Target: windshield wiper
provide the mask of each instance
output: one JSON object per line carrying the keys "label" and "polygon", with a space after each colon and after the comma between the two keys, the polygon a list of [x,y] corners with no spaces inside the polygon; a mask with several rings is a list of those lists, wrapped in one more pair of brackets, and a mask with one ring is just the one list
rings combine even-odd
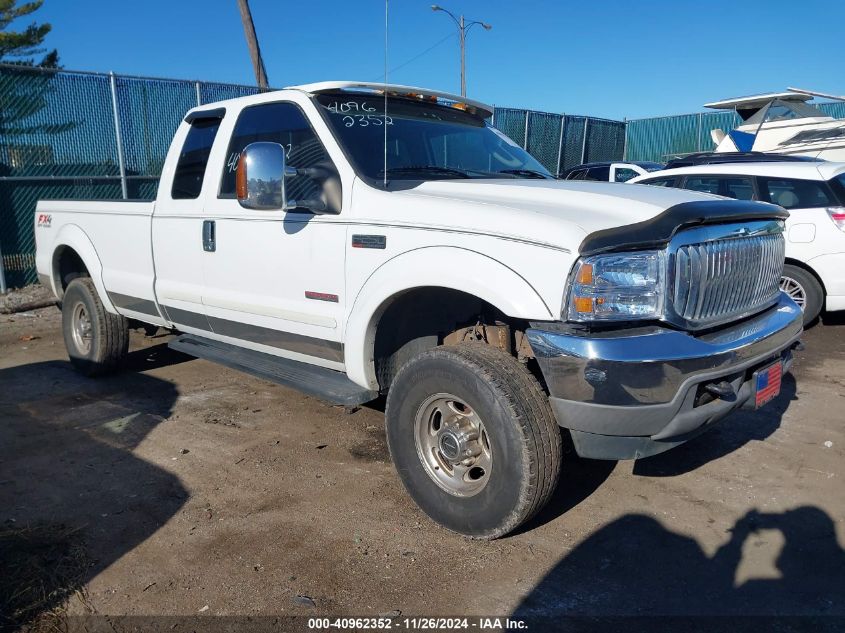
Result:
{"label": "windshield wiper", "polygon": [[505,174],[510,174],[518,176],[523,176],[528,178],[545,179],[551,178],[550,176],[539,171],[528,169],[507,169],[505,170],[501,170],[496,173]]}
{"label": "windshield wiper", "polygon": [[[452,176],[458,178],[471,178],[470,174],[465,171],[457,169],[444,167],[433,165],[422,165],[418,166],[409,166],[389,167],[386,174],[401,174],[405,173],[412,174],[424,174],[448,176]],[[384,175],[384,170],[381,170],[380,174]]]}

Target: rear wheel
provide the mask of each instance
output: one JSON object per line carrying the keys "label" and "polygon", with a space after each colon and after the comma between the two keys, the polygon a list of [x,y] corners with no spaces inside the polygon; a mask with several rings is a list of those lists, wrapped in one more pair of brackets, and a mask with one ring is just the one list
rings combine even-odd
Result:
{"label": "rear wheel", "polygon": [[821,312],[824,301],[824,292],[820,284],[814,275],[804,269],[790,264],[785,264],[780,284],[781,290],[791,297],[804,313],[803,322],[805,326],[814,321]]}
{"label": "rear wheel", "polygon": [[529,371],[510,355],[484,345],[463,345],[429,350],[411,359],[398,372],[388,392],[386,411],[387,437],[392,458],[404,485],[419,507],[435,521],[452,530],[472,537],[492,539],[505,535],[535,515],[548,501],[557,483],[561,459],[561,435],[544,392]]}
{"label": "rear wheel", "polygon": [[129,331],[127,319],[119,315],[109,313],[105,309],[90,278],[76,278],[71,281],[64,293],[62,304],[63,335],[70,360],[76,370],[88,376],[93,376],[115,370],[128,352]]}

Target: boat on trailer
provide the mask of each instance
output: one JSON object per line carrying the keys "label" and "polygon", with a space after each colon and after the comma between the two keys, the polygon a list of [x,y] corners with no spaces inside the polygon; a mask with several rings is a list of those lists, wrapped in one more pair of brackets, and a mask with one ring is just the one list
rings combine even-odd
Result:
{"label": "boat on trailer", "polygon": [[715,152],[762,152],[811,157],[833,161],[845,161],[845,121],[831,117],[809,102],[816,96],[839,101],[845,101],[845,97],[793,88],[789,88],[786,92],[773,93],[728,99],[705,104],[705,107],[718,110],[734,110],[743,121],[737,128],[726,133],[720,129],[711,130],[711,136],[716,146]]}

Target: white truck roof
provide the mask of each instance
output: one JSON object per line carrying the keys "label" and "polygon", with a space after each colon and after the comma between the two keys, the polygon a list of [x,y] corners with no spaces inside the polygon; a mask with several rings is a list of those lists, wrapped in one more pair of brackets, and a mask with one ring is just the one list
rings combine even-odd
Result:
{"label": "white truck roof", "polygon": [[193,108],[189,112],[199,112],[219,107],[224,107],[228,104],[243,106],[266,102],[273,99],[274,94],[286,91],[295,91],[311,95],[327,92],[342,91],[380,93],[386,92],[390,95],[415,95],[433,98],[453,104],[462,104],[475,111],[475,113],[483,118],[487,118],[493,115],[493,106],[482,102],[446,92],[411,86],[370,82],[350,81],[325,81],[314,83],[290,86],[280,89],[206,104]]}
{"label": "white truck roof", "polygon": [[491,116],[493,112],[493,106],[471,99],[451,93],[424,88],[404,85],[354,81],[325,81],[321,82],[286,87],[286,89],[297,90],[311,94],[341,90],[375,92],[388,92],[388,94],[415,94],[424,96],[433,97],[454,103],[462,103],[472,107],[479,111],[485,118]]}

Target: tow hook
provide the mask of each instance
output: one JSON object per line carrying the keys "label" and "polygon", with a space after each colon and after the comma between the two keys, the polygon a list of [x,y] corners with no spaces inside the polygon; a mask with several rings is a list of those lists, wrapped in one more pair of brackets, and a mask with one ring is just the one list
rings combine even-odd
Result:
{"label": "tow hook", "polygon": [[709,383],[704,386],[705,390],[720,398],[725,399],[735,395],[733,386],[728,381],[721,381],[717,382]]}

